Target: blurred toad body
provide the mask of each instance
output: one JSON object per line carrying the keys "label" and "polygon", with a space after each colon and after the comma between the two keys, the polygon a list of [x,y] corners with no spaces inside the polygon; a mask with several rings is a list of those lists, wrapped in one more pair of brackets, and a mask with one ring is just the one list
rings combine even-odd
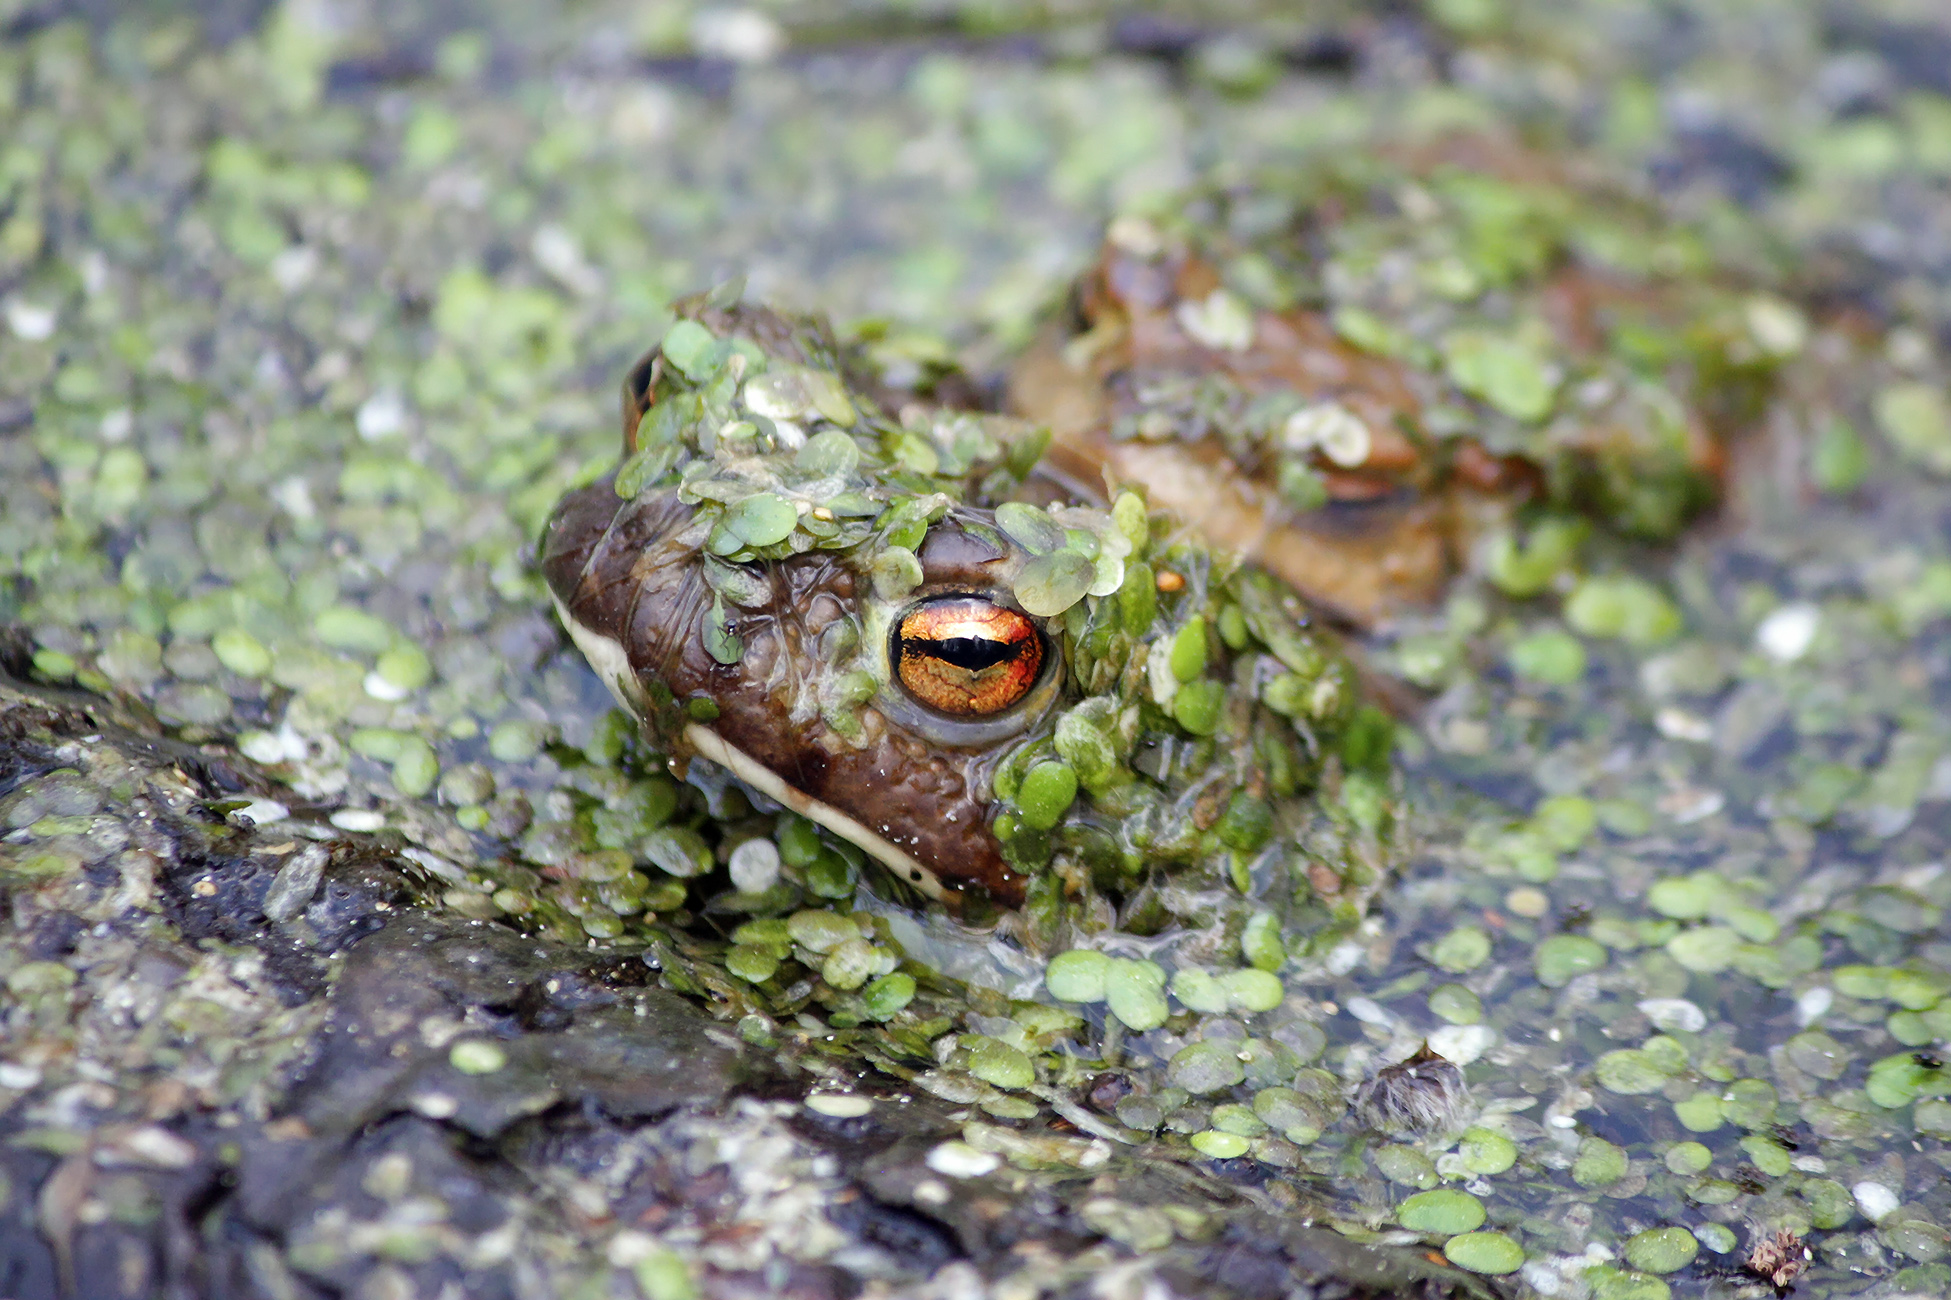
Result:
{"label": "blurred toad body", "polygon": [[1319,906],[1353,915],[1381,872],[1373,834],[1387,812],[1375,717],[1358,711],[1346,664],[1308,629],[1301,607],[1263,575],[1209,550],[1126,491],[1105,505],[1051,499],[1056,488],[1030,474],[1044,439],[1022,422],[950,410],[889,417],[821,325],[695,301],[625,385],[626,458],[616,473],[565,498],[545,531],[543,566],[566,627],[617,696],[673,759],[705,758],[866,851],[897,879],[937,898],[976,888],[1001,905],[1092,913],[1099,924],[1157,925],[1198,892],[1284,871]]}
{"label": "blurred toad body", "polygon": [[1498,141],[1459,137],[1416,157],[1369,156],[1195,195],[1171,215],[1115,220],[1095,265],[1010,376],[1013,409],[1054,429],[1053,462],[1081,479],[1146,483],[1152,505],[1171,510],[1214,544],[1249,555],[1319,606],[1364,626],[1431,599],[1476,546],[1511,594],[1533,595],[1548,557],[1515,547],[1511,526],[1561,514],[1640,536],[1665,539],[1719,495],[1726,440],[1756,419],[1775,368],[1800,347],[1807,325],[1789,304],[1745,290],[1718,265],[1727,256],[1627,194]]}

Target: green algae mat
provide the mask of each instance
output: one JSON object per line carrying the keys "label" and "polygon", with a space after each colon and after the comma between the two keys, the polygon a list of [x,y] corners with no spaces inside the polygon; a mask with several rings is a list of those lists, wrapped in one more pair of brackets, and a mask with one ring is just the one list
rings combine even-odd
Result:
{"label": "green algae mat", "polygon": [[[0,1],[0,1243],[8,1296],[1533,1295],[1601,1300],[1718,1294],[1937,1296],[1951,1290],[1951,722],[1951,29],[1932,5],[1431,2],[1418,8],[886,3],[155,7],[120,16]],[[950,913],[875,856],[685,750],[688,727],[730,724],[715,698],[657,699],[642,730],[562,630],[545,569],[545,523],[570,492],[700,507],[718,569],[698,627],[722,667],[765,645],[739,618],[741,563],[859,553],[858,584],[901,616],[942,518],[990,530],[1023,609],[1051,619],[1078,698],[989,773],[1000,865]],[[1126,254],[1181,237],[1212,269],[1172,320],[1248,356],[1257,313],[1312,313],[1337,342],[1402,376],[1426,490],[1460,439],[1543,468],[1526,503],[1470,514],[1433,589],[1329,636],[1250,570],[1231,568],[1134,494],[1054,513],[1022,504],[1035,423],[999,414],[1023,354],[1111,355],[1076,294],[1109,228]],[[1233,388],[1156,385],[1105,421],[1112,454],[1195,417],[1304,507],[1340,490],[1347,413],[1255,406]],[[617,385],[658,344],[660,393],[695,405],[619,468]],[[736,323],[758,305],[831,318],[830,353],[779,353]],[[803,714],[845,739],[877,686],[873,662],[817,683]],[[743,437],[771,477],[723,470]]]}

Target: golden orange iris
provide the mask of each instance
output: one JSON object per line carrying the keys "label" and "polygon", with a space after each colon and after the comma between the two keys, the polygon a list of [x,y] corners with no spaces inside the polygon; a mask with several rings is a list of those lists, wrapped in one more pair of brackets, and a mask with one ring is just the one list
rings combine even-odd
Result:
{"label": "golden orange iris", "polygon": [[1044,654],[1043,640],[1034,623],[1024,614],[971,594],[931,598],[905,614],[896,628],[891,649],[895,673],[907,691],[919,701],[941,712],[961,716],[989,716],[1002,712],[1025,697],[1037,681]]}

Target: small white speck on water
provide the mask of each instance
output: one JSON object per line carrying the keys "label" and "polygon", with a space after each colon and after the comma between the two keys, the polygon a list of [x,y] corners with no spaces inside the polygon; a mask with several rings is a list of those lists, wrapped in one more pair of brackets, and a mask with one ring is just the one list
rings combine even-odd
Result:
{"label": "small white speck on water", "polygon": [[742,893],[762,893],[777,883],[781,870],[780,854],[773,841],[762,836],[740,843],[731,853],[728,864],[729,873],[734,887]]}
{"label": "small white speck on water", "polygon": [[408,414],[403,398],[394,390],[382,390],[369,397],[358,409],[355,416],[356,428],[363,440],[377,441],[397,436],[405,431]]}
{"label": "small white speck on water", "polygon": [[1882,1183],[1866,1180],[1855,1184],[1851,1190],[1861,1212],[1872,1222],[1879,1222],[1895,1211],[1901,1203],[1898,1195]]}
{"label": "small white speck on water", "polygon": [[1778,608],[1763,619],[1755,634],[1755,642],[1758,649],[1777,662],[1788,663],[1802,658],[1809,650],[1820,624],[1820,611],[1815,605],[1805,602],[1796,602]]}
{"label": "small white speck on water", "polygon": [[873,1100],[867,1097],[850,1094],[825,1093],[808,1096],[804,1103],[807,1109],[819,1114],[833,1118],[858,1118],[869,1113],[873,1107]]}
{"label": "small white speck on water", "polygon": [[979,1151],[962,1141],[949,1141],[936,1146],[927,1154],[926,1163],[930,1169],[946,1176],[961,1179],[981,1177],[994,1171],[1000,1164],[1000,1157],[992,1153]]}

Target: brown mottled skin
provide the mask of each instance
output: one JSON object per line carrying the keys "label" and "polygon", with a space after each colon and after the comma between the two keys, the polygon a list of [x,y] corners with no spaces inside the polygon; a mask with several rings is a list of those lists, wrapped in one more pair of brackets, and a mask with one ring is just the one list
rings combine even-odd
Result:
{"label": "brown mottled skin", "polygon": [[[1453,567],[1453,503],[1432,496],[1433,475],[1426,459],[1401,430],[1418,426],[1422,409],[1411,377],[1399,363],[1362,352],[1339,338],[1320,312],[1257,312],[1255,344],[1241,353],[1204,346],[1186,332],[1175,314],[1180,303],[1202,298],[1221,284],[1213,265],[1185,251],[1146,259],[1109,244],[1073,293],[1076,320],[1098,344],[1079,353],[1060,321],[1017,364],[1009,379],[1012,409],[1052,426],[1052,460],[1078,479],[1144,483],[1154,505],[1171,509],[1214,544],[1250,555],[1317,603],[1357,623],[1371,623],[1392,610],[1432,599]],[[1350,470],[1319,462],[1330,500],[1326,507],[1302,514],[1286,504],[1260,476],[1265,467],[1235,464],[1214,438],[1194,443],[1113,440],[1109,432],[1116,417],[1137,408],[1139,386],[1160,376],[1224,373],[1250,392],[1293,391],[1313,401],[1337,401],[1364,421],[1375,440],[1367,462]]]}
{"label": "brown mottled skin", "polygon": [[[1138,253],[1107,239],[1097,262],[1073,287],[1066,319],[1053,320],[1011,370],[1008,405],[1012,412],[1049,425],[1055,435],[1048,459],[1078,483],[1142,483],[1154,507],[1171,510],[1214,546],[1250,557],[1322,608],[1358,625],[1368,625],[1438,597],[1475,536],[1508,519],[1515,507],[1544,494],[1546,467],[1516,456],[1494,454],[1470,438],[1431,440],[1422,422],[1433,380],[1400,361],[1362,351],[1339,336],[1326,312],[1305,307],[1256,311],[1253,344],[1240,352],[1206,346],[1184,329],[1177,310],[1222,286],[1218,266],[1180,240]],[[1321,509],[1297,511],[1272,487],[1269,464],[1237,463],[1218,439],[1119,440],[1112,437],[1113,422],[1144,407],[1140,394],[1150,383],[1205,375],[1223,375],[1248,393],[1292,392],[1311,402],[1335,402],[1361,419],[1374,441],[1365,462],[1347,467],[1313,456],[1329,500]],[[1540,307],[1547,324],[1573,357],[1603,352],[1606,320],[1620,314],[1687,327],[1692,309],[1686,292],[1605,274],[1574,262],[1552,268],[1543,281]],[[1725,443],[1755,418],[1748,385],[1707,384],[1684,409],[1684,462],[1706,482],[1717,484],[1725,471]],[[1401,159],[1412,173],[1449,165],[1521,183],[1579,184],[1551,161],[1501,137],[1462,135]],[[1631,434],[1594,417],[1565,448],[1594,462],[1639,457]]]}
{"label": "brown mottled skin", "polygon": [[[709,655],[699,630],[712,604],[699,553],[706,533],[672,489],[647,491],[633,502],[620,501],[607,478],[565,497],[544,534],[542,568],[556,597],[579,624],[624,646],[638,683],[661,682],[678,701],[708,697],[719,709],[711,729],[805,794],[845,812],[930,867],[945,884],[975,883],[1004,905],[1020,904],[1025,882],[1006,867],[989,827],[989,772],[998,757],[995,744],[960,747],[906,728],[870,703],[859,711],[864,735],[855,741],[833,731],[821,716],[818,690],[823,674],[843,671],[822,635],[853,617],[864,582],[831,553],[808,553],[784,562],[752,566],[771,594],[754,608],[726,607],[727,624],[746,646],[737,664],[720,664]],[[1021,561],[949,519],[934,527],[918,554],[925,578],[917,597],[941,591],[986,592],[1007,603],[1007,571]],[[960,518],[986,521],[986,511],[963,511]]]}

